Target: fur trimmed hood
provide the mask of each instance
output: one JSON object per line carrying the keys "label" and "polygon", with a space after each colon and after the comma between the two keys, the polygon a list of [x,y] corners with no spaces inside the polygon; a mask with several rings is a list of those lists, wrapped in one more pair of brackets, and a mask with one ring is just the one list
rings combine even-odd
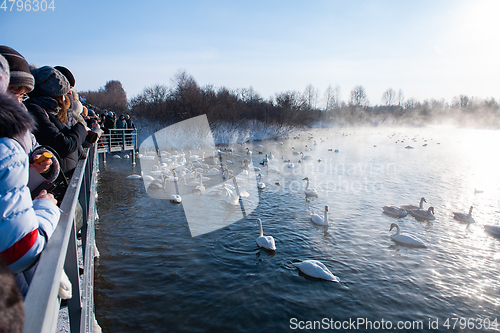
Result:
{"label": "fur trimmed hood", "polygon": [[24,135],[26,132],[31,131],[35,128],[35,122],[24,106],[18,102],[15,97],[8,93],[0,93],[0,137],[16,138]]}

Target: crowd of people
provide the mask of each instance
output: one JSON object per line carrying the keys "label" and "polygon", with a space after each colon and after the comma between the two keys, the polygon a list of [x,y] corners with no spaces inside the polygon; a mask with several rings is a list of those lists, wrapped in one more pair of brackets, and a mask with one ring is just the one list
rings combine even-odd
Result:
{"label": "crowd of people", "polygon": [[[18,311],[28,290],[38,264],[38,258],[55,230],[61,214],[60,205],[62,198],[53,190],[61,179],[68,181],[72,176],[79,159],[87,157],[84,148],[90,147],[96,143],[102,132],[101,117],[83,105],[75,89],[75,78],[70,70],[62,66],[46,66],[38,67],[30,66],[26,60],[19,52],[8,46],[0,46],[0,247],[0,277],[2,281],[0,288],[0,328],[8,324]],[[121,115],[110,128],[136,128],[128,116]],[[6,283],[10,279],[16,283]],[[3,290],[4,286],[8,286],[9,290]],[[108,112],[104,117],[110,116]]]}

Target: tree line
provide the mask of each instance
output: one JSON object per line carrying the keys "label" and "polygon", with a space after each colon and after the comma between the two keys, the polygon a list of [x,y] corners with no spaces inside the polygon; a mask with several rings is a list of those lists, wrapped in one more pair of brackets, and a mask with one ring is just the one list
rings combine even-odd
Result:
{"label": "tree line", "polygon": [[456,97],[449,103],[443,99],[439,100],[434,99],[419,101],[413,98],[405,99],[402,89],[397,92],[390,87],[382,96],[380,104],[372,106],[369,101],[364,87],[360,85],[352,88],[348,101],[342,101],[340,87],[327,87],[321,99],[319,90],[308,84],[304,92],[292,91],[278,93],[266,100],[254,91],[251,87],[231,90],[224,87],[216,88],[210,85],[200,87],[192,76],[184,72],[178,72],[172,80],[172,86],[156,85],[145,88],[142,92],[128,101],[125,91],[119,81],[109,81],[102,89],[80,93],[90,104],[119,113],[128,113],[133,117],[156,121],[166,125],[206,113],[210,124],[225,123],[236,123],[247,120],[254,120],[279,126],[312,126],[320,122],[344,125],[375,125],[386,124],[417,125],[433,123],[451,122],[458,125],[470,125],[478,127],[500,127],[500,106],[494,98],[482,99],[461,95]]}

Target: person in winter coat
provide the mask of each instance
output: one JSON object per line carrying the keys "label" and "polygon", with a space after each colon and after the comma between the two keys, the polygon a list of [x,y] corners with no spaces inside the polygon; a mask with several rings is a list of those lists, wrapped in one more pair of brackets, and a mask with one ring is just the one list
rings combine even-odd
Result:
{"label": "person in winter coat", "polygon": [[127,127],[127,123],[125,117],[125,115],[121,114],[119,118],[116,122],[116,128],[119,129],[126,129]]}
{"label": "person in winter coat", "polygon": [[60,211],[52,194],[42,190],[36,198],[32,200],[30,191],[27,186],[29,171],[29,160],[28,155],[31,144],[30,133],[34,125],[34,121],[22,106],[11,94],[0,92],[0,180],[0,213],[2,217],[0,221],[0,255],[6,264],[16,276],[16,281],[22,294],[25,295],[34,273],[39,256],[56,227],[60,217]]}
{"label": "person in winter coat", "polygon": [[130,115],[127,114],[125,117],[125,118],[127,122],[127,128],[131,129],[135,129],[136,127],[130,116]]}
{"label": "person in winter coat", "polygon": [[[13,49],[7,46],[0,46],[0,54],[7,62],[7,67],[3,66],[3,67],[8,69],[10,73],[7,76],[7,80],[3,82],[7,83],[7,91],[16,97],[18,101],[23,107],[22,102],[28,98],[27,94],[34,89],[34,79],[29,69],[29,65],[22,55]],[[38,149],[39,144],[36,140],[35,136],[31,134],[32,145],[31,146],[30,153],[37,150],[30,162],[30,167],[47,178],[51,178],[55,172],[54,170],[48,170],[53,168],[53,164],[57,163],[54,157],[43,162],[37,163],[33,162],[46,150]],[[4,89],[0,91],[6,91]]]}
{"label": "person in winter coat", "polygon": [[35,89],[29,94],[30,98],[25,103],[26,107],[37,123],[37,127],[34,133],[37,140],[40,144],[51,146],[57,152],[61,159],[61,167],[66,176],[70,178],[78,162],[78,149],[86,139],[87,133],[90,129],[86,126],[78,122],[69,128],[65,123],[67,119],[67,109],[69,105],[66,94],[70,91],[69,84],[66,78],[57,70],[50,66],[46,66],[31,70],[35,80]]}
{"label": "person in winter coat", "polygon": [[109,112],[108,113],[105,117],[104,123],[104,127],[107,129],[116,129],[116,117],[113,111]]}

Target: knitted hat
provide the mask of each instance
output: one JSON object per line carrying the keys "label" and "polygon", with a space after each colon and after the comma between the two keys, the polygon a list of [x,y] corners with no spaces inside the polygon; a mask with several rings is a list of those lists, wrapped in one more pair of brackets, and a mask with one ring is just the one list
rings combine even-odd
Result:
{"label": "knitted hat", "polygon": [[0,57],[0,93],[4,92],[7,90],[9,83],[10,72],[8,63],[6,59],[1,54]]}
{"label": "knitted hat", "polygon": [[44,66],[39,68],[31,70],[35,81],[35,87],[31,94],[29,94],[33,97],[38,96],[49,96],[51,97],[62,96],[66,94],[70,91],[70,85],[68,81],[64,75],[56,69],[52,67],[48,66]]}
{"label": "knitted hat", "polygon": [[71,88],[75,86],[75,79],[73,75],[70,70],[62,66],[55,66],[54,68],[60,71],[67,79],[70,84]]}
{"label": "knitted hat", "polygon": [[28,64],[24,57],[12,48],[5,46],[0,46],[0,54],[6,58],[9,64],[10,70],[10,86],[21,86],[26,87],[29,91],[33,90],[34,84],[34,78],[30,72]]}

